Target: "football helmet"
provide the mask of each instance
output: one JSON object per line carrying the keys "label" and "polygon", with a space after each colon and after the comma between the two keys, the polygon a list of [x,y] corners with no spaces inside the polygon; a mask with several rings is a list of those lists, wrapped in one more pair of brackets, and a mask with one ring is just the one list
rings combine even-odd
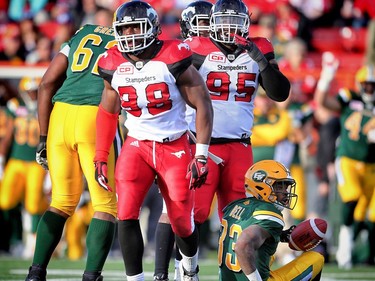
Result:
{"label": "football helmet", "polygon": [[22,77],[19,83],[19,90],[20,92],[37,91],[38,88],[41,81],[41,78],[37,77]]}
{"label": "football helmet", "polygon": [[218,42],[225,43],[234,43],[234,34],[237,34],[243,37],[247,37],[249,31],[250,23],[250,19],[247,6],[240,0],[220,0],[212,7],[210,17],[210,37],[214,40]]}
{"label": "football helmet", "polygon": [[[282,164],[274,160],[262,160],[252,165],[247,171],[245,175],[245,185],[246,191],[256,198],[292,210],[296,205],[298,197],[295,193],[296,182],[291,176],[289,170]],[[279,198],[278,195],[282,195]]]}
{"label": "football helmet", "polygon": [[[138,54],[153,43],[161,32],[161,30],[158,16],[156,12],[148,3],[140,1],[132,1],[123,4],[118,7],[114,15],[114,20],[113,25],[115,37],[119,51],[124,52],[136,53]],[[123,30],[129,27],[136,29],[139,29],[139,33],[127,34]]]}
{"label": "football helmet", "polygon": [[360,68],[357,72],[355,78],[357,85],[363,100],[366,103],[371,103],[371,104],[375,102],[375,66],[373,65],[365,65]]}
{"label": "football helmet", "polygon": [[29,110],[33,112],[36,111],[37,107],[37,91],[42,78],[39,77],[24,77],[20,80],[19,85],[19,92],[20,96],[25,103],[25,104],[28,109]]}
{"label": "football helmet", "polygon": [[[211,9],[213,5],[212,3],[205,1],[198,0],[189,4],[182,12],[181,15],[180,24],[181,34],[183,38],[187,38],[193,36],[205,36],[201,34],[207,33],[207,36],[210,29],[209,26],[209,21]],[[205,25],[199,25],[200,21],[205,21],[208,23]]]}

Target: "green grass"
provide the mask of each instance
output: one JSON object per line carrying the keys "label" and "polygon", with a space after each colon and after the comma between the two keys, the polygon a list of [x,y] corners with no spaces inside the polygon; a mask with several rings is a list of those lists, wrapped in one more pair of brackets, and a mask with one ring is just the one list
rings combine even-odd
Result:
{"label": "green grass", "polygon": [[[81,280],[84,267],[84,261],[71,261],[64,259],[52,259],[49,265],[48,272],[48,281],[64,281]],[[334,265],[329,264],[324,267],[322,281],[342,281],[347,280],[366,281],[375,280],[375,267],[356,266],[352,270],[346,271],[340,270]],[[27,274],[27,270],[31,263],[31,261],[0,256],[0,281],[23,280]],[[107,260],[103,273],[105,281],[109,281],[126,280],[125,276],[123,263],[121,258],[111,258]],[[208,259],[200,261],[200,281],[207,281],[218,280],[216,260],[213,256]],[[153,263],[145,260],[144,265],[145,275],[147,281],[152,281]],[[173,269],[170,267],[170,277],[173,277]]]}

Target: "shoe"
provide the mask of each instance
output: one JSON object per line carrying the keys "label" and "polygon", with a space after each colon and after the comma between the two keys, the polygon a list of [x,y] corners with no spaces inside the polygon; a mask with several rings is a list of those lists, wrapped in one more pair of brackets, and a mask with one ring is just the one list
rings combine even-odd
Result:
{"label": "shoe", "polygon": [[349,226],[342,225],[339,232],[338,247],[336,254],[336,260],[340,269],[343,269],[348,270],[352,268],[352,260],[353,238],[353,231],[351,227]]}
{"label": "shoe", "polygon": [[29,267],[29,272],[25,280],[26,281],[46,281],[46,273],[47,275],[46,269],[41,267],[42,266],[34,265]]}
{"label": "shoe", "polygon": [[182,262],[181,261],[179,265],[181,281],[199,281],[198,273],[199,271],[199,267],[198,265],[195,271],[187,271],[183,266]]}
{"label": "shoe", "polygon": [[175,267],[174,281],[181,281],[180,271],[178,267]]}
{"label": "shoe", "polygon": [[156,281],[169,281],[168,276],[168,274],[164,273],[157,273],[159,274],[155,275],[153,280]]}
{"label": "shoe", "polygon": [[95,274],[93,273],[84,273],[82,277],[82,281],[103,281],[103,276],[99,273],[101,272],[99,272]]}

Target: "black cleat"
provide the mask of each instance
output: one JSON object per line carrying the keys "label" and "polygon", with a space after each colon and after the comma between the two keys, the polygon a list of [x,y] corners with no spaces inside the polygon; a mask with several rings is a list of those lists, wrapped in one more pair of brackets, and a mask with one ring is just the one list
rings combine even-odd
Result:
{"label": "black cleat", "polygon": [[155,275],[153,280],[156,281],[169,281],[168,276],[168,274],[164,273],[157,273],[159,274]]}
{"label": "black cleat", "polygon": [[47,275],[46,269],[38,265],[33,265],[29,267],[29,272],[25,280],[26,281],[46,281],[46,273]]}
{"label": "black cleat", "polygon": [[82,277],[82,281],[103,281],[103,275],[102,277],[101,272],[96,272],[98,273],[84,273]]}

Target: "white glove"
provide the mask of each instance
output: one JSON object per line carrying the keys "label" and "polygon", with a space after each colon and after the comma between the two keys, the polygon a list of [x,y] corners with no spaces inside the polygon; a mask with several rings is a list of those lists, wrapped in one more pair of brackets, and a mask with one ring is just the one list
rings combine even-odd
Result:
{"label": "white glove", "polygon": [[319,81],[318,80],[317,88],[321,91],[325,92],[328,90],[329,86],[335,75],[339,65],[339,60],[335,57],[333,53],[329,52],[324,52],[322,56],[322,68]]}

